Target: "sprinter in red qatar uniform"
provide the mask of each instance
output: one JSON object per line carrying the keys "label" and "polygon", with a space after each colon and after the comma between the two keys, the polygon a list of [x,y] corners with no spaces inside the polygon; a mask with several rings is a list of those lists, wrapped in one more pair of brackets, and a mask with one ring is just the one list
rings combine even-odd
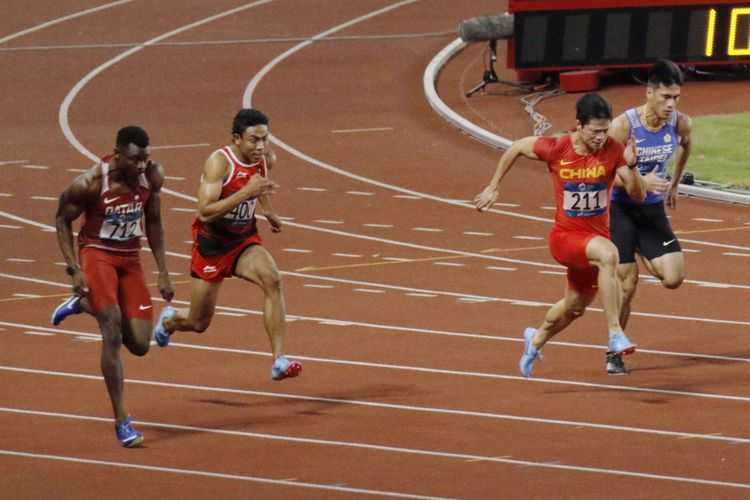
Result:
{"label": "sprinter in red qatar uniform", "polygon": [[[142,357],[148,352],[151,339],[153,308],[139,258],[140,240],[145,232],[159,271],[158,286],[163,299],[170,301],[174,294],[166,266],[159,195],[164,179],[163,167],[149,160],[149,137],[141,127],[129,126],[118,131],[114,153],[78,177],[61,195],[56,220],[58,242],[67,265],[66,272],[72,278],[74,295],[58,306],[52,314],[52,323],[57,325],[70,315],[86,311],[96,317],[102,334],[101,368],[114,411],[116,436],[124,447],[135,447],[142,443],[144,436],[133,428],[123,404],[123,371],[119,349],[123,343],[131,353]],[[72,223],[83,213],[84,221],[78,236],[78,260],[74,251]]]}
{"label": "sprinter in red qatar uniform", "polygon": [[642,201],[646,193],[641,178],[632,171],[635,164],[634,144],[630,143],[626,148],[607,136],[612,116],[611,105],[598,94],[586,94],[577,101],[577,126],[573,132],[556,137],[526,137],[515,142],[502,156],[491,182],[475,199],[475,206],[481,211],[488,209],[498,198],[499,184],[519,156],[547,162],[555,191],[556,203],[555,222],[549,237],[549,245],[552,256],[561,264],[567,267],[568,286],[564,298],[551,307],[539,329],[527,328],[524,333],[524,350],[519,363],[520,371],[525,378],[530,376],[534,362],[541,357],[540,351],[543,345],[582,314],[595,297],[598,288],[601,294],[609,331],[609,351],[630,355],[636,348],[625,335],[619,323],[620,309],[620,283],[617,277],[618,251],[609,238],[609,209],[610,193],[617,176],[633,199]]}
{"label": "sprinter in red qatar uniform", "polygon": [[275,380],[298,376],[301,371],[301,364],[283,355],[283,343],[286,330],[286,312],[279,271],[271,254],[262,246],[255,215],[256,207],[260,205],[274,232],[281,231],[281,220],[272,210],[268,197],[278,186],[267,178],[269,153],[266,149],[269,138],[268,118],[261,112],[253,109],[241,109],[234,118],[231,143],[211,154],[205,164],[198,194],[198,215],[193,224],[193,241],[191,267],[192,284],[189,310],[176,310],[167,306],[161,313],[154,330],[154,336],[159,346],[166,347],[174,331],[202,332],[207,329],[214,315],[218,293],[223,279],[234,275],[259,286],[264,294],[264,326],[270,341],[273,358],[271,377]]}

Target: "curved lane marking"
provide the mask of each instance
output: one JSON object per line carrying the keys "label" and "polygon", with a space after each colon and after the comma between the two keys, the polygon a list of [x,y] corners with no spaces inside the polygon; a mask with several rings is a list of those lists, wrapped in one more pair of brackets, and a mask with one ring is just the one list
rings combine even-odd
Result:
{"label": "curved lane marking", "polygon": [[134,0],[118,0],[118,1],[81,11],[51,20],[10,35],[0,38],[0,45],[11,40],[48,27],[70,20],[90,14],[131,2]]}
{"label": "curved lane marking", "polygon": [[248,9],[256,7],[272,2],[274,0],[259,0],[217,14],[192,23],[155,37],[124,52],[100,65],[83,77],[71,90],[64,99],[59,110],[58,117],[59,125],[69,143],[84,156],[95,162],[99,160],[97,156],[80,143],[71,129],[69,122],[69,110],[72,103],[80,92],[88,83],[105,70],[141,50],[162,40],[189,30]]}

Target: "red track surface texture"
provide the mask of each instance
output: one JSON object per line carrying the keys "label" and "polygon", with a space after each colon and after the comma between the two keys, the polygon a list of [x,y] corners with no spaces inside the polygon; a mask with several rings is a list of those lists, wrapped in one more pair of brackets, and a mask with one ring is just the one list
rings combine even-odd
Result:
{"label": "red track surface texture", "polygon": [[[604,319],[598,305],[553,343],[530,381],[517,376],[521,329],[539,324],[547,306],[561,297],[565,281],[546,248],[551,190],[543,167],[522,162],[504,185],[502,214],[482,214],[446,201],[471,199],[491,176],[498,154],[458,133],[431,111],[421,91],[423,68],[453,37],[363,39],[350,37],[453,31],[460,19],[502,10],[502,2],[486,0],[448,1],[316,0],[161,2],[68,0],[53,2],[6,0],[0,30],[3,138],[0,201],[0,497],[17,499],[212,498],[355,498],[373,496],[472,498],[749,498],[747,413],[750,403],[749,297],[750,215],[745,208],[685,199],[671,217],[687,251],[688,281],[676,292],[642,281],[629,330],[642,349],[629,360],[634,372],[629,377],[611,378],[604,373]],[[306,364],[301,378],[272,383],[268,347],[261,323],[261,293],[234,279],[224,284],[214,325],[203,335],[177,335],[170,347],[137,359],[124,352],[127,406],[147,438],[143,449],[122,450],[114,438],[109,404],[99,371],[99,335],[92,317],[77,316],[52,329],[48,313],[70,289],[50,227],[60,189],[91,162],[86,154],[108,152],[118,127],[135,122],[147,129],[169,176],[163,202],[170,266],[181,303],[188,299],[189,227],[200,169],[207,154],[227,141],[231,117],[248,100],[269,114],[280,162],[272,175],[282,187],[273,204],[288,221],[283,233],[273,236],[261,222],[267,245],[283,271],[290,321],[287,352]],[[480,47],[472,47],[448,65],[438,82],[442,96],[462,113],[514,138],[531,130],[515,99],[500,111],[490,96],[460,97],[481,76]],[[746,93],[723,83],[688,84],[682,108],[692,114],[733,111],[747,105]],[[206,43],[216,41],[316,36],[320,34],[350,38],[315,42]],[[564,128],[576,96],[566,96],[542,109]],[[643,98],[636,87],[607,91],[619,111]],[[26,29],[76,13],[82,14],[11,38]],[[151,255],[143,253],[151,277]]]}

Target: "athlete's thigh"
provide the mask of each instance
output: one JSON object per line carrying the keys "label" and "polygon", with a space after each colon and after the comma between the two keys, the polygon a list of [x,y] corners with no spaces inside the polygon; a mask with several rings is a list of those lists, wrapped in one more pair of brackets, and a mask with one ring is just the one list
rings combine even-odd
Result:
{"label": "athlete's thigh", "polygon": [[223,281],[206,281],[199,278],[192,278],[191,285],[191,291],[189,313],[189,319],[194,321],[200,319],[209,322],[213,316],[218,298],[218,294]]}
{"label": "athlete's thigh", "polygon": [[632,213],[634,208],[620,203],[613,203],[610,210],[610,227],[611,239],[618,250],[620,263],[631,263],[635,262],[635,254],[637,247],[637,227]]}
{"label": "athlete's thigh", "polygon": [[118,273],[120,277],[118,288],[118,301],[122,314],[122,319],[124,327],[124,332],[131,332],[138,343],[146,342],[150,339],[153,316],[153,307],[148,289],[145,282],[145,277],[138,256],[124,256],[119,259],[118,266]]}
{"label": "athlete's thigh", "polygon": [[268,251],[262,246],[257,244],[245,248],[238,258],[235,265],[234,274],[239,277],[254,282],[260,286],[268,276],[278,274],[278,269],[274,259]]}
{"label": "athlete's thigh", "polygon": [[89,289],[88,299],[94,315],[98,315],[101,312],[110,307],[118,305],[118,285],[119,281],[116,266],[110,257],[107,252],[92,248],[82,248],[80,255],[82,269],[86,278]]}
{"label": "athlete's thigh", "polygon": [[638,246],[640,255],[648,260],[652,260],[667,254],[681,252],[681,247],[679,242],[672,229],[662,203],[643,206],[642,209],[644,216],[644,222],[639,226],[638,235]]}

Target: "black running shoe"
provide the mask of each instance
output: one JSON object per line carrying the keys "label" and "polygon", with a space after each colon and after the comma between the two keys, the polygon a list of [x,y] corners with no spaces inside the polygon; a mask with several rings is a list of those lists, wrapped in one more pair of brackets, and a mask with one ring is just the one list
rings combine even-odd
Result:
{"label": "black running shoe", "polygon": [[625,375],[629,373],[628,369],[627,369],[623,360],[623,355],[618,353],[608,352],[606,355],[606,370],[609,375]]}

